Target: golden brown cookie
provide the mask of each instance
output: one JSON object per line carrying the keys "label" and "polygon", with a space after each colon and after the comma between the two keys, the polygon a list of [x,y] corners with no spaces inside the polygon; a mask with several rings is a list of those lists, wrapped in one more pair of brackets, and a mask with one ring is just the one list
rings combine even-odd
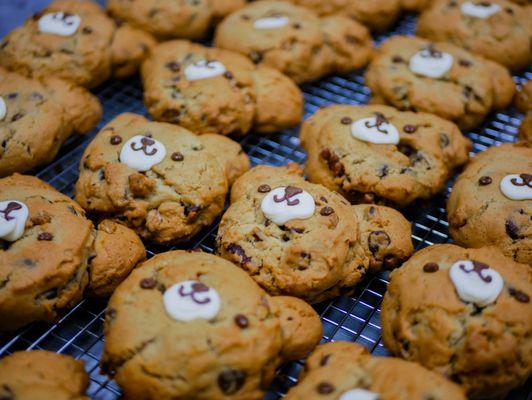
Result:
{"label": "golden brown cookie", "polygon": [[206,47],[183,40],[176,40],[160,44],[154,48],[150,56],[142,66],[145,104],[155,120],[179,124],[197,134],[213,133],[243,135],[251,129],[261,132],[269,132],[297,125],[301,121],[303,109],[303,97],[297,85],[287,77],[276,70],[262,66],[256,67],[251,61],[239,54],[230,51]]}
{"label": "golden brown cookie", "polygon": [[0,359],[0,398],[8,400],[89,400],[85,393],[89,384],[89,378],[84,368],[84,363],[69,356],[41,350],[19,351]]}
{"label": "golden brown cookie", "polygon": [[199,400],[228,399],[255,400],[261,399],[281,362],[306,356],[320,340],[322,327],[318,316],[312,308],[300,300],[288,297],[270,297],[244,272],[233,264],[219,257],[204,253],[174,251],[157,255],[135,270],[119,287],[110,300],[105,322],[105,344],[101,368],[115,378],[128,399],[195,399]]}
{"label": "golden brown cookie", "polygon": [[215,44],[219,47],[239,52],[249,56],[256,64],[269,66],[278,69],[299,83],[319,78],[330,73],[345,73],[364,66],[368,62],[372,52],[371,38],[367,29],[352,19],[338,15],[320,18],[310,10],[283,1],[259,1],[251,4],[231,14],[218,26],[215,36]]}
{"label": "golden brown cookie", "polygon": [[352,206],[342,197],[320,185],[313,184],[304,180],[301,168],[294,163],[284,167],[259,166],[252,169],[237,180],[231,194],[231,205],[222,218],[217,235],[217,251],[221,256],[238,264],[269,293],[275,295],[284,294],[299,297],[313,303],[351,292],[354,285],[362,279],[368,269],[375,271],[397,267],[413,253],[410,236],[411,228],[407,220],[398,212],[387,207],[366,205]]}
{"label": "golden brown cookie", "polygon": [[466,249],[453,245],[433,245],[418,252],[399,269],[392,272],[391,280],[382,305],[382,332],[384,343],[393,353],[410,361],[418,362],[462,385],[471,399],[503,398],[512,389],[523,384],[532,372],[532,305],[529,300],[532,295],[532,271],[529,266],[517,263],[505,257],[496,248]]}
{"label": "golden brown cookie", "polygon": [[15,29],[5,37],[0,45],[0,65],[24,74],[42,77],[55,76],[92,89],[113,75],[120,78],[134,73],[139,65],[155,42],[151,35],[128,26],[118,26],[97,3],[89,0],[55,0],[40,12],[27,19],[23,26]]}
{"label": "golden brown cookie", "polygon": [[434,0],[401,0],[401,5],[404,10],[411,11],[419,12],[428,7],[432,4]]}
{"label": "golden brown cookie", "polygon": [[290,390],[286,396],[285,400],[306,400],[310,399],[337,400],[393,400],[466,400],[463,390],[457,385],[450,382],[436,373],[428,370],[418,364],[391,357],[372,357],[366,348],[354,343],[340,341],[327,343],[319,346],[306,361],[306,365],[297,385]]}
{"label": "golden brown cookie", "polygon": [[474,157],[456,181],[448,201],[447,208],[449,223],[449,231],[456,243],[463,246],[476,248],[491,245],[499,247],[505,255],[519,262],[532,264],[532,148],[524,145],[507,143],[496,147],[492,147]]}
{"label": "golden brown cookie", "polygon": [[417,37],[394,36],[382,44],[377,54],[366,71],[366,83],[372,91],[374,103],[389,104],[401,110],[428,112],[455,122],[461,129],[469,129],[479,124],[489,112],[507,107],[510,103],[515,91],[515,85],[508,71],[501,65],[472,54],[449,43],[433,43]]}
{"label": "golden brown cookie", "polygon": [[516,94],[514,99],[514,103],[516,107],[520,112],[525,113],[532,110],[532,80],[529,80],[520,87]]}
{"label": "golden brown cookie", "polygon": [[342,194],[353,203],[388,203],[398,206],[405,206],[419,198],[429,198],[441,190],[455,168],[466,163],[471,144],[454,124],[430,114],[398,111],[392,107],[375,105],[365,106],[336,105],[321,109],[304,122],[300,136],[302,146],[308,153],[306,172],[310,181],[321,184]]}
{"label": "golden brown cookie", "polygon": [[0,177],[6,176],[14,172],[25,172],[39,166],[45,165],[54,159],[65,140],[74,132],[82,134],[92,129],[100,119],[102,112],[101,106],[96,97],[91,94],[86,90],[65,81],[53,78],[41,79],[31,79],[4,69],[0,67]]}
{"label": "golden brown cookie", "polygon": [[34,177],[16,174],[0,180],[0,284],[0,331],[12,331],[34,320],[54,321],[63,309],[73,306],[80,300],[85,290],[99,296],[108,296],[117,285],[145,256],[144,246],[134,232],[111,221],[102,221],[96,230],[79,205],[47,184]]}
{"label": "golden brown cookie", "polygon": [[80,163],[80,176],[76,186],[76,199],[84,209],[99,216],[112,218],[132,228],[143,238],[160,243],[172,243],[188,240],[204,227],[210,225],[222,211],[230,183],[249,168],[249,161],[237,143],[219,135],[197,136],[184,128],[171,124],[152,122],[139,115],[128,113],[120,115],[106,125],[88,146]]}

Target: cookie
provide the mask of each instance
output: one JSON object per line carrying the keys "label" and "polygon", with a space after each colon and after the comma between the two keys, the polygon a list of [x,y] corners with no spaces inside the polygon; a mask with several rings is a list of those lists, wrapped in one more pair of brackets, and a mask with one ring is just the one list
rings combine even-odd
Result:
{"label": "cookie", "polygon": [[382,31],[390,27],[396,20],[399,15],[401,9],[400,0],[377,0],[369,2],[365,1],[337,0],[332,1],[312,0],[288,0],[291,2],[300,6],[306,7],[321,16],[340,15],[356,20],[375,31]]}
{"label": "cookie", "polygon": [[197,134],[209,133],[243,135],[251,129],[260,132],[270,132],[297,125],[302,120],[303,104],[302,93],[294,82],[274,69],[255,65],[244,56],[230,51],[206,47],[183,40],[164,42],[155,47],[142,67],[142,74],[146,107],[155,120],[178,124]]}
{"label": "cookie", "polygon": [[304,122],[300,136],[302,146],[308,153],[306,172],[311,182],[322,184],[331,190],[339,192],[353,203],[386,203],[403,207],[420,198],[427,199],[443,189],[445,182],[451,175],[453,170],[467,161],[471,144],[453,123],[430,114],[398,111],[392,107],[375,105],[365,106],[336,105],[321,109]]}
{"label": "cookie", "polygon": [[532,340],[530,336],[532,329],[532,305],[529,300],[532,295],[532,271],[529,266],[517,263],[505,257],[496,248],[466,249],[453,245],[433,245],[418,252],[400,268],[391,273],[391,280],[382,304],[382,336],[385,344],[393,353],[410,361],[418,362],[430,369],[438,372],[458,383],[467,391],[468,398],[503,398],[508,391],[524,383],[532,372]]}
{"label": "cookie", "polygon": [[522,144],[512,144],[508,143],[497,147],[492,147],[474,157],[456,181],[448,201],[447,208],[450,234],[456,243],[466,247],[481,247],[490,245],[499,247],[505,255],[519,262],[532,264],[532,149]]}
{"label": "cookie", "polygon": [[524,83],[517,92],[514,101],[515,106],[520,112],[525,113],[532,110],[532,79]]}
{"label": "cookie", "polygon": [[426,10],[420,15],[416,34],[435,42],[446,41],[466,49],[471,52],[497,62],[513,70],[518,70],[532,63],[532,52],[529,45],[532,39],[532,30],[528,16],[524,9],[514,3],[504,0],[474,1],[468,0],[437,0]]}
{"label": "cookie", "polygon": [[315,311],[301,300],[289,297],[270,297],[244,272],[231,263],[216,256],[205,253],[174,251],[156,255],[137,269],[116,290],[109,303],[104,326],[105,342],[101,368],[115,378],[127,398],[158,399],[261,399],[281,362],[306,356],[321,339],[321,323]]}
{"label": "cookie", "polygon": [[469,129],[479,125],[489,112],[507,107],[511,101],[516,88],[508,71],[501,65],[472,54],[449,43],[434,43],[415,37],[394,36],[382,44],[377,54],[366,71],[366,83],[372,91],[374,103],[389,104],[401,110],[428,112],[455,122],[461,129]]}
{"label": "cookie", "polygon": [[79,301],[85,291],[95,296],[108,296],[114,289],[145,256],[144,246],[133,231],[112,221],[103,220],[96,229],[79,205],[47,184],[34,177],[15,174],[0,180],[0,318],[0,331],[12,331],[33,321],[55,321],[64,309],[71,307]]}
{"label": "cookie", "polygon": [[245,54],[256,64],[269,66],[278,69],[299,83],[316,79],[332,73],[346,73],[364,66],[368,62],[372,52],[371,38],[367,29],[355,21],[344,16],[337,15],[320,18],[310,10],[286,2],[276,1],[262,1],[252,3],[228,16],[218,27],[215,34],[215,42],[216,46]]}
{"label": "cookie", "polygon": [[132,228],[143,238],[158,243],[174,243],[188,240],[204,227],[211,225],[222,211],[230,183],[249,168],[249,160],[238,144],[225,137],[218,135],[197,136],[182,127],[165,123],[152,122],[139,115],[127,113],[120,115],[106,125],[86,148],[80,163],[80,175],[76,185],[76,199],[83,208],[93,214],[112,218]]}
{"label": "cookie", "polygon": [[223,216],[217,234],[216,245],[218,253],[223,257],[239,265],[260,285],[273,296],[283,294],[299,297],[313,303],[352,292],[353,286],[363,278],[367,270],[377,271],[397,267],[413,253],[410,236],[411,230],[410,224],[399,212],[386,207],[365,205],[351,206],[344,198],[320,185],[310,183],[304,180],[301,168],[294,163],[284,167],[257,166],[238,179],[232,189],[230,206]]}
{"label": "cookie", "polygon": [[27,78],[19,74],[0,68],[0,177],[6,176],[16,172],[25,172],[39,166],[45,165],[54,159],[65,140],[75,132],[82,134],[92,129],[100,119],[102,112],[101,106],[97,98],[84,89],[62,80],[50,78],[40,80]]}
{"label": "cookie", "polygon": [[372,400],[383,399],[406,400],[466,400],[463,390],[457,385],[450,382],[436,373],[428,370],[418,364],[391,357],[372,357],[365,347],[351,342],[338,341],[319,345],[306,362],[304,371],[300,377],[298,384],[287,393],[285,400],[305,400],[310,399],[337,400]]}
{"label": "cookie", "polygon": [[134,73],[155,42],[151,35],[127,25],[118,26],[97,3],[86,0],[56,0],[43,10],[27,19],[24,25],[10,32],[0,44],[0,65],[24,74],[42,77],[55,76],[92,89],[112,76],[120,78]]}
{"label": "cookie", "polygon": [[69,356],[41,350],[19,351],[0,359],[0,398],[8,400],[46,400],[50,399],[63,400],[89,400],[85,393],[89,384],[89,378],[84,368],[84,363]]}
{"label": "cookie", "polygon": [[211,27],[228,14],[246,5],[246,0],[197,0],[193,1],[183,0],[176,1],[172,0],[109,0],[107,4],[107,9],[111,15],[153,35],[160,40],[166,40],[174,38],[199,39],[207,35]]}
{"label": "cookie", "polygon": [[401,5],[404,10],[409,11],[419,12],[428,7],[433,3],[433,0],[401,0]]}

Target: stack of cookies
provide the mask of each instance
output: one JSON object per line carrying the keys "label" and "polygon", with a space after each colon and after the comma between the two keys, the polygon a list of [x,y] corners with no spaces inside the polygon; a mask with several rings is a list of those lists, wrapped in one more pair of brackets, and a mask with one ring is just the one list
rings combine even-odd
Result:
{"label": "stack of cookies", "polygon": [[[285,0],[107,0],[106,10],[91,0],[54,0],[0,41],[0,333],[8,339],[37,323],[54,324],[68,311],[89,297],[108,299],[103,330],[105,340],[99,362],[101,372],[116,381],[126,399],[262,400],[282,363],[306,358],[298,384],[286,392],[286,399],[385,400],[502,399],[532,376],[532,85],[520,81],[518,91],[511,74],[531,66],[531,5],[525,0],[372,0]],[[87,399],[89,377],[82,362],[69,356],[41,350],[7,353],[7,344],[0,360],[0,399]],[[394,357],[374,357],[361,345],[345,342],[321,344],[323,327],[316,309],[339,296],[353,296],[375,276],[389,283],[381,305],[382,342]],[[328,104],[308,116],[302,88],[330,74],[362,74],[371,94],[369,104]],[[514,143],[499,144],[472,156],[471,130],[480,127],[492,114],[511,107],[526,115]],[[445,199],[450,243],[414,249],[409,218],[436,198]],[[288,129],[307,155],[304,164],[261,165],[244,151],[249,135],[277,143],[277,132]],[[53,161],[72,134],[88,134],[76,156],[80,166],[73,192],[62,193],[34,175]],[[146,114],[108,112],[91,91],[139,73]],[[393,36],[375,47],[371,34],[391,29],[403,12],[419,12],[416,36]],[[215,228],[213,255],[194,247],[192,243]]]}

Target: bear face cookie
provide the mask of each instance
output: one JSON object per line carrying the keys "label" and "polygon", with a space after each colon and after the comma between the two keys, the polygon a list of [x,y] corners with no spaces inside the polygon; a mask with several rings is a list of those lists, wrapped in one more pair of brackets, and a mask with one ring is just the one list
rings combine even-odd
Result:
{"label": "bear face cookie", "polygon": [[23,26],[16,28],[5,37],[0,45],[0,65],[27,75],[46,78],[53,76],[64,79],[85,87],[92,88],[113,76],[120,78],[135,73],[138,66],[146,56],[150,48],[155,44],[155,40],[147,33],[128,26],[118,26],[97,3],[91,1],[55,0],[40,12],[27,19]]}
{"label": "bear face cookie", "polygon": [[258,283],[270,293],[292,295],[314,303],[343,294],[349,293],[354,285],[363,278],[368,269],[375,271],[398,267],[413,251],[410,236],[410,225],[399,212],[386,207],[365,205],[351,206],[344,198],[320,185],[313,184],[304,180],[301,169],[295,163],[284,167],[257,166],[237,180],[231,193],[231,205],[222,218],[217,235],[217,251],[221,256],[238,264]]}
{"label": "bear face cookie", "polygon": [[108,296],[114,289],[145,256],[144,246],[132,230],[108,220],[102,221],[97,228],[87,219],[78,204],[38,179],[33,177],[16,174],[0,180],[0,281],[4,283],[0,288],[0,331],[12,331],[33,321],[54,321],[61,311],[76,304],[86,290],[97,296]]}
{"label": "bear face cookie", "polygon": [[466,162],[471,145],[454,124],[433,115],[423,113],[401,112],[387,106],[358,106],[338,105],[321,109],[304,123],[300,135],[302,145],[308,153],[306,172],[310,181],[321,184],[332,190],[339,192],[354,203],[387,203],[404,207],[419,198],[429,198],[444,188],[445,181],[450,177],[454,169]]}
{"label": "bear face cookie", "polygon": [[303,400],[317,398],[327,400],[369,400],[392,399],[425,400],[429,398],[440,399],[466,400],[465,394],[460,387],[434,372],[426,369],[418,364],[391,357],[372,357],[365,347],[351,342],[338,341],[324,344],[317,347],[306,362],[306,367],[299,378],[298,384],[289,391],[285,398],[289,400]]}
{"label": "bear face cookie", "polygon": [[497,246],[507,256],[521,263],[532,264],[532,149],[524,144],[508,144],[490,148],[474,157],[456,181],[449,198],[447,205],[449,224],[449,232],[457,244],[469,247]]}
{"label": "bear face cookie", "polygon": [[93,213],[113,218],[136,230],[141,237],[159,243],[172,243],[188,240],[202,228],[211,224],[222,211],[229,184],[249,168],[249,160],[239,145],[228,138],[218,135],[197,136],[185,129],[171,124],[151,122],[136,114],[122,114],[107,124],[87,147],[80,164],[80,176],[76,186],[76,198],[82,207]]}
{"label": "bear face cookie", "polygon": [[[315,311],[301,300],[290,297],[270,297],[243,271],[232,263],[213,255],[195,252],[174,251],[157,255],[142,265],[116,290],[109,303],[104,327],[105,345],[102,360],[102,369],[115,378],[127,398],[162,399],[178,398],[213,399],[261,399],[281,362],[305,357],[321,339],[321,323]],[[180,378],[165,379],[174,375]]]}
{"label": "bear face cookie", "polygon": [[370,64],[365,74],[366,83],[371,90],[373,97],[372,102],[391,105],[400,110],[407,110],[431,113],[456,123],[463,130],[471,129],[481,123],[489,112],[507,107],[510,103],[515,91],[515,85],[508,71],[503,66],[470,53],[450,43],[439,42],[433,43],[417,37],[394,36],[383,43]]}
{"label": "bear face cookie", "polygon": [[396,355],[438,372],[458,383],[465,389],[469,398],[504,398],[509,391],[523,384],[530,375],[532,368],[532,357],[529,333],[532,329],[532,302],[532,272],[529,265],[517,263],[506,257],[496,248],[465,249],[454,245],[434,245],[418,252],[399,269],[391,273],[391,280],[382,305],[382,334],[385,345]]}
{"label": "bear face cookie", "polygon": [[250,60],[234,52],[206,47],[186,41],[176,40],[157,45],[142,67],[142,77],[145,91],[144,98],[148,110],[155,120],[178,124],[197,134],[214,133],[225,135],[243,135],[252,129],[261,132],[270,132],[296,125],[302,120],[303,98],[300,90],[291,80],[276,70],[264,67],[256,67]]}
{"label": "bear face cookie", "polygon": [[259,1],[251,4],[231,14],[218,26],[215,36],[216,46],[245,54],[256,64],[269,66],[278,69],[299,83],[316,79],[331,73],[346,73],[361,67],[368,62],[372,52],[371,38],[367,29],[352,19],[342,15],[337,15],[320,18],[310,10],[287,2],[275,1]]}
{"label": "bear face cookie", "polygon": [[17,73],[0,68],[0,141],[2,145],[0,149],[0,177],[6,176],[14,172],[25,172],[48,163],[52,161],[58,152],[61,145],[73,132],[84,133],[92,129],[100,119],[102,110],[97,98],[84,89],[61,80],[52,78],[42,79],[31,79]]}

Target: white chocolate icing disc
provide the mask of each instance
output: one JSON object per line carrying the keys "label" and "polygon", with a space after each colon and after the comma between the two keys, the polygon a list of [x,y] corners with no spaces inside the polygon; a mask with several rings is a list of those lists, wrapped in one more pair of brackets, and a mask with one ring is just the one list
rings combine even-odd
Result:
{"label": "white chocolate icing disc", "polygon": [[501,7],[497,4],[493,3],[489,3],[481,1],[471,2],[473,1],[469,1],[461,4],[460,9],[463,14],[469,16],[476,18],[485,19],[496,13],[501,11]]}
{"label": "white chocolate icing disc", "polygon": [[170,287],[164,292],[163,299],[164,306],[166,311],[170,317],[178,321],[189,321],[200,318],[210,320],[217,316],[221,306],[220,297],[216,290],[198,281],[184,281]]}
{"label": "white chocolate icing disc", "polygon": [[267,17],[255,20],[254,25],[254,29],[276,29],[287,25],[290,21],[288,17],[283,15],[276,15]]}
{"label": "white chocolate icing disc", "polygon": [[2,239],[11,242],[18,240],[23,235],[26,223],[29,213],[28,207],[22,202],[14,200],[0,201],[0,239]]}
{"label": "white chocolate icing disc", "polygon": [[70,36],[74,34],[78,29],[81,22],[81,18],[77,15],[68,13],[60,12],[55,12],[46,14],[41,17],[38,22],[38,28],[40,32],[45,33],[55,34],[61,36]]}
{"label": "white chocolate icing disc", "polygon": [[495,302],[503,288],[504,282],[501,276],[498,272],[487,265],[476,261],[465,260],[461,260],[454,263],[449,270],[449,275],[459,297],[463,301],[469,303],[473,303],[480,307],[484,307]]}
{"label": "white chocolate icing disc", "polygon": [[453,65],[454,59],[451,54],[435,50],[429,47],[418,52],[412,56],[409,62],[409,69],[416,74],[432,78],[440,78],[446,75]]}
{"label": "white chocolate icing disc", "polygon": [[138,171],[142,172],[147,171],[155,165],[160,163],[166,156],[166,149],[163,143],[149,137],[140,135],[137,135],[126,141],[122,148],[120,154],[120,162],[121,162]]}
{"label": "white chocolate icing disc", "polygon": [[296,219],[306,219],[312,217],[315,211],[315,203],[313,198],[308,192],[296,187],[290,186],[285,187],[279,187],[272,190],[264,197],[261,203],[261,210],[266,217],[278,225],[282,225],[291,220]]}
{"label": "white chocolate icing disc", "polygon": [[512,200],[532,200],[532,174],[509,174],[502,179],[500,183],[500,189],[503,194],[508,198]]}
{"label": "white chocolate icing disc", "polygon": [[223,63],[215,60],[200,60],[186,66],[184,73],[185,77],[188,81],[192,81],[211,78],[224,74],[227,70]]}

